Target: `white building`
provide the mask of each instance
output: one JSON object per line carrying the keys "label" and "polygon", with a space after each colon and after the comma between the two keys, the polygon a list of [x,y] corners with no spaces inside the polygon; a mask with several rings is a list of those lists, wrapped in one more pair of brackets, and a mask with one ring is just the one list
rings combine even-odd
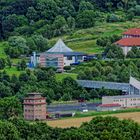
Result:
{"label": "white building", "polygon": [[129,108],[140,107],[140,95],[123,95],[119,96],[106,96],[102,97],[102,102],[103,106],[105,104],[118,104],[122,106],[120,107]]}

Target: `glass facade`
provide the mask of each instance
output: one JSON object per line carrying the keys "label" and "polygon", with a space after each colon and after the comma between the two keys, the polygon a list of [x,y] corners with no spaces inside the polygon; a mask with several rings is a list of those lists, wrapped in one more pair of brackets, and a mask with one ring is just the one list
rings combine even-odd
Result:
{"label": "glass facade", "polygon": [[47,58],[46,61],[46,66],[51,67],[58,67],[58,58],[50,58],[52,59]]}
{"label": "glass facade", "polygon": [[72,56],[67,56],[67,60],[72,60]]}

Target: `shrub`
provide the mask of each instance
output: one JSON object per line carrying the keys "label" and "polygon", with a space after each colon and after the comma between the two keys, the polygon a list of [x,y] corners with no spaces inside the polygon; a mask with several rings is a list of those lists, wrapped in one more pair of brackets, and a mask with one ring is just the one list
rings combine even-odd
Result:
{"label": "shrub", "polygon": [[66,66],[65,65],[64,70],[69,71],[67,70],[71,70],[71,66]]}
{"label": "shrub", "polygon": [[120,21],[119,17],[117,15],[113,14],[109,15],[107,17],[107,22],[116,22]]}

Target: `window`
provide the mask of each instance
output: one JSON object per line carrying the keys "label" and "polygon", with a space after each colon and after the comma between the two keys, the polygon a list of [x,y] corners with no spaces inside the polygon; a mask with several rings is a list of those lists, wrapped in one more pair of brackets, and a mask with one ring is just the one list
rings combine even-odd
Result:
{"label": "window", "polygon": [[67,60],[72,60],[72,56],[67,56]]}
{"label": "window", "polygon": [[78,56],[78,60],[82,60],[83,57],[82,56]]}
{"label": "window", "polygon": [[49,67],[57,67],[58,65],[58,58],[47,58],[46,61],[46,65]]}

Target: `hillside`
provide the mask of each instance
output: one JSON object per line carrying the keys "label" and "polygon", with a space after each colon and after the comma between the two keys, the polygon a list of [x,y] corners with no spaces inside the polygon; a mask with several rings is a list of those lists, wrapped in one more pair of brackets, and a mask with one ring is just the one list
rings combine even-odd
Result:
{"label": "hillside", "polygon": [[[77,30],[73,31],[73,33],[69,35],[67,34],[57,37],[55,37],[51,39],[48,40],[49,46],[52,47],[56,42],[59,38],[62,38],[67,45],[75,51],[82,52],[86,52],[84,53],[91,54],[100,53],[104,51],[104,48],[101,47],[96,44],[96,40],[102,37],[106,37],[114,35],[118,35],[121,36],[122,32],[123,32],[130,28],[135,27],[140,27],[140,21],[138,17],[132,21],[120,22],[110,23],[104,22],[104,24],[100,23],[91,28]],[[6,58],[7,56],[4,50],[4,48],[7,48],[8,46],[8,42],[6,41],[1,41],[0,44],[0,58]],[[11,75],[14,74],[18,74],[18,76],[20,72],[16,70],[17,69],[13,67],[12,69],[7,69],[9,68],[4,69]],[[11,59],[14,64],[18,64],[17,63],[22,60],[19,58],[13,58]],[[63,77],[61,79],[67,76],[61,75],[56,77]],[[69,76],[71,76],[70,74]],[[59,79],[61,78],[57,78]]]}
{"label": "hillside", "polygon": [[89,54],[100,53],[104,50],[104,49],[96,45],[96,41],[98,38],[111,36],[113,35],[117,35],[121,36],[123,32],[130,28],[137,27],[137,28],[140,27],[140,17],[136,18],[132,21],[121,22],[111,23],[105,23],[107,22],[101,23],[97,23],[97,25],[96,26],[92,28],[82,29],[75,31],[70,35],[65,35],[55,38],[54,38],[50,40],[49,41],[51,45],[49,46],[51,46],[59,39],[57,38],[62,38],[66,43],[69,47],[76,51],[79,51],[84,52]]}
{"label": "hillside", "polygon": [[96,45],[96,40],[102,37],[114,35],[120,35],[125,30],[131,27],[139,27],[140,5],[139,0],[135,0],[135,5],[131,1],[117,0],[112,0],[111,2],[108,0],[104,1],[100,0],[95,0],[93,1],[89,0],[85,1],[81,0],[29,0],[8,0],[6,1],[1,1],[0,4],[1,11],[0,14],[0,40],[9,42],[1,45],[0,49],[6,48],[5,51],[6,55],[17,59],[22,55],[29,56],[33,51],[42,52],[50,48],[55,43],[58,38],[63,38],[67,45],[76,51],[84,52],[89,54],[100,53],[105,49]]}

